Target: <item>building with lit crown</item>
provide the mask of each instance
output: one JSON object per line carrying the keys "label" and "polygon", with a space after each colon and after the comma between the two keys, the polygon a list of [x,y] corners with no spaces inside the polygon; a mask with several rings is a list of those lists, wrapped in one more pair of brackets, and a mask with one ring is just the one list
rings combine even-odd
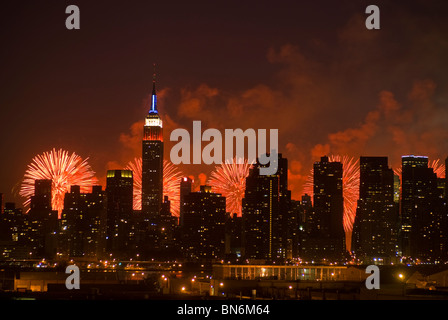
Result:
{"label": "building with lit crown", "polygon": [[164,150],[162,121],[157,110],[157,98],[154,77],[150,109],[146,117],[143,130],[142,153],[142,214],[149,220],[150,224],[157,224],[161,209],[163,198],[163,154]]}

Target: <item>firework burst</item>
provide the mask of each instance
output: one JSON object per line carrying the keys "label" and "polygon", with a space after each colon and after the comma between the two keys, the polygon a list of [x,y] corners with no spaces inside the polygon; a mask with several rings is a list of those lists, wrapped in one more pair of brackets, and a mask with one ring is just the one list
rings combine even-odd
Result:
{"label": "firework burst", "polygon": [[70,186],[77,185],[81,187],[81,192],[89,192],[93,185],[98,184],[98,180],[94,177],[95,173],[87,163],[88,157],[84,160],[79,156],[74,153],[70,154],[60,148],[57,152],[54,148],[53,150],[34,157],[25,174],[20,189],[19,194],[25,198],[24,207],[28,207],[34,192],[35,180],[43,179],[52,180],[52,197],[51,202],[53,210],[57,210],[60,217],[64,204],[64,199],[65,193],[70,192]]}
{"label": "firework burst", "polygon": [[[359,182],[360,180],[359,161],[352,157],[346,156],[333,155],[328,157],[330,162],[341,162],[343,166],[343,174],[342,179],[343,187],[344,209],[344,214],[343,223],[345,232],[351,232],[353,228],[353,224],[356,216],[357,201],[359,197]],[[313,180],[314,172],[312,168],[311,171],[304,186],[304,192],[313,198]]]}
{"label": "firework burst", "polygon": [[[179,188],[180,180],[183,176],[183,172],[179,171],[177,167],[167,160],[164,160],[163,165],[163,194],[167,196],[171,203],[171,210],[173,215],[179,217],[180,201],[180,193]],[[132,170],[133,172],[134,183],[133,206],[134,210],[141,210],[142,182],[142,158],[135,158],[134,160],[128,163],[125,169]]]}
{"label": "firework burst", "polygon": [[215,169],[212,173],[208,183],[212,188],[213,192],[219,193],[226,197],[226,211],[232,213],[237,213],[238,217],[242,215],[242,200],[244,196],[246,183],[246,178],[252,165],[246,160],[240,164],[234,159],[232,163],[228,161],[220,165],[215,167]]}

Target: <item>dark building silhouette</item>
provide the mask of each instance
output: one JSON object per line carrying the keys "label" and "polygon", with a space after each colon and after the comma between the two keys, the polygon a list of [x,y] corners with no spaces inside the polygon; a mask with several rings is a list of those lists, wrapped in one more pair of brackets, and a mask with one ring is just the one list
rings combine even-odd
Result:
{"label": "dark building silhouette", "polygon": [[163,155],[164,149],[163,136],[162,121],[158,113],[157,106],[157,98],[155,86],[155,77],[153,83],[153,89],[151,99],[151,104],[149,112],[146,117],[143,130],[142,153],[142,213],[149,220],[150,226],[156,225],[158,221],[161,209],[163,193]]}
{"label": "dark building silhouette", "polygon": [[193,180],[188,177],[183,177],[180,182],[180,207],[179,224],[182,229],[184,222],[184,209],[183,211],[184,205],[183,207],[184,199],[185,195],[188,195],[192,190],[192,181]]}
{"label": "dark building silhouette", "polygon": [[303,257],[303,249],[307,247],[304,244],[310,236],[309,230],[316,229],[313,225],[314,219],[314,211],[312,203],[312,199],[310,195],[306,194],[301,197],[301,201],[292,201],[292,210],[297,212],[297,243],[298,241],[296,255],[295,253],[294,257]]}
{"label": "dark building silhouette", "polygon": [[396,256],[397,248],[398,216],[398,206],[394,200],[394,174],[392,169],[388,167],[388,161],[387,157],[360,157],[360,189],[356,215],[352,236],[352,250],[359,259],[366,263],[390,263],[392,258]]}
{"label": "dark building silhouette", "polygon": [[80,186],[71,186],[70,192],[65,194],[64,201],[64,208],[61,215],[60,246],[60,252],[64,255],[70,257],[78,257],[101,258],[104,256],[106,221],[106,195],[101,186],[92,186],[92,193],[80,193]]}
{"label": "dark building silhouette", "polygon": [[329,162],[328,156],[323,156],[320,162],[314,162],[313,188],[313,198],[314,209],[311,217],[312,221],[309,225],[308,236],[303,240],[301,250],[302,256],[305,260],[318,261],[325,259],[332,261],[337,261],[341,259],[345,253],[345,234],[343,226],[343,201],[342,176],[343,170],[341,162]]}
{"label": "dark building silhouette", "polygon": [[52,180],[48,180],[42,179],[44,180],[35,180],[35,190],[34,194],[31,198],[30,207],[30,213],[37,217],[41,215],[44,219],[48,213],[52,210],[51,199],[52,201]]}
{"label": "dark building silhouette", "polygon": [[438,187],[438,179],[432,168],[428,168],[428,158],[420,156],[402,156],[402,190],[401,213],[401,228],[402,254],[405,259],[418,260],[425,262],[433,262],[442,260],[446,260],[447,242],[447,232],[446,201],[442,196],[440,189]]}
{"label": "dark building silhouette", "polygon": [[31,237],[34,243],[30,252],[39,257],[52,258],[56,255],[57,249],[58,214],[58,212],[52,209],[52,181],[44,179],[42,180],[35,180],[35,191],[33,196],[31,197],[29,215],[28,219],[31,226]]}
{"label": "dark building silhouette", "polygon": [[225,250],[226,258],[231,261],[235,262],[241,257],[242,243],[242,217],[237,217],[239,216],[235,213],[232,215],[226,215],[227,218],[225,224]]}
{"label": "dark building silhouette", "polygon": [[30,216],[23,214],[22,208],[16,208],[15,203],[9,202],[4,203],[4,209],[3,214],[0,215],[0,260],[17,259],[28,259],[36,257],[36,241],[34,241],[35,232],[33,232],[29,217]]}
{"label": "dark building silhouette", "polygon": [[109,170],[107,173],[107,178],[106,193],[107,201],[106,214],[107,218],[106,231],[106,253],[112,253],[114,257],[127,257],[133,253],[130,245],[132,240],[130,237],[132,228],[131,221],[133,210],[133,173],[129,170]]}
{"label": "dark building silhouette", "polygon": [[164,251],[166,256],[169,250],[171,254],[174,253],[177,248],[177,229],[178,221],[177,217],[173,216],[171,212],[171,203],[168,196],[164,196],[164,200],[162,204],[161,212],[160,217],[160,221],[158,226],[160,234],[160,249]]}
{"label": "dark building silhouette", "polygon": [[242,203],[243,209],[243,255],[245,259],[258,260],[264,260],[268,262],[278,261],[282,261],[288,258],[288,250],[291,257],[293,250],[293,237],[292,232],[288,232],[290,218],[293,214],[291,207],[291,196],[287,184],[287,160],[278,153],[278,169],[276,175],[260,175],[260,168],[262,165],[258,162],[252,167],[246,180],[246,186],[245,195]]}
{"label": "dark building silhouette", "polygon": [[182,229],[182,239],[183,251],[188,259],[197,260],[205,260],[209,261],[225,259],[225,231],[226,209],[226,198],[221,196],[221,194],[213,193],[210,186],[201,186],[199,192],[192,192],[184,196],[183,202],[184,222]]}

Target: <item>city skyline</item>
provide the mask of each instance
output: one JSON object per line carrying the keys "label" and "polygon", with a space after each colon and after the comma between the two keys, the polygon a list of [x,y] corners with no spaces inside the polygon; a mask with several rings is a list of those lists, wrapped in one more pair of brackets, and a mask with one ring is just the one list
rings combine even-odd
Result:
{"label": "city skyline", "polygon": [[359,300],[412,300],[412,305],[393,308],[399,317],[416,309],[416,300],[446,300],[448,296],[448,29],[448,1],[409,0],[404,3],[389,0],[241,1],[72,1],[24,0],[2,3],[0,23],[0,300],[111,300],[115,317],[120,300],[142,300],[142,307],[169,317],[255,315],[275,318],[290,317],[309,300],[353,300],[359,308]]}
{"label": "city skyline", "polygon": [[[97,4],[79,3],[83,17],[80,33],[71,33],[64,27],[64,5],[28,4],[8,4],[18,15],[2,14],[2,21],[14,29],[5,28],[0,32],[6,48],[1,54],[3,87],[1,99],[3,118],[0,146],[6,152],[0,163],[1,170],[0,189],[7,201],[21,203],[11,190],[19,184],[31,159],[42,152],[62,148],[87,159],[104,187],[107,169],[123,169],[129,161],[141,155],[142,118],[150,99],[153,64],[157,62],[160,104],[165,136],[165,159],[171,147],[166,135],[177,127],[191,128],[192,120],[201,120],[208,128],[279,128],[279,147],[290,162],[290,184],[293,199],[300,199],[311,165],[323,155],[388,156],[392,168],[399,167],[402,154],[426,155],[432,160],[444,161],[448,138],[443,120],[447,118],[445,105],[448,79],[443,71],[446,65],[446,37],[447,23],[443,16],[443,4],[412,1],[403,6],[382,1],[377,3],[381,11],[382,30],[370,31],[364,27],[366,2],[343,1],[339,4],[316,3],[306,4],[283,2],[273,7],[267,4],[230,6],[220,5],[216,8],[205,2],[174,6],[158,3],[150,8],[143,4],[121,8],[116,2],[107,9]],[[184,172],[203,184],[210,178],[213,166],[181,166]],[[104,21],[104,10],[109,18]]]}

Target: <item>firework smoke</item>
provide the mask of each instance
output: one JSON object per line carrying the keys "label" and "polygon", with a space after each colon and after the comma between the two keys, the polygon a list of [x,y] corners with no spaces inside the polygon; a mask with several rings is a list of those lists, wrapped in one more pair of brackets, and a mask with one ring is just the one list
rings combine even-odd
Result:
{"label": "firework smoke", "polygon": [[57,210],[60,217],[64,204],[64,199],[65,193],[70,192],[70,186],[77,185],[81,187],[81,192],[90,192],[92,186],[98,184],[98,180],[94,177],[95,173],[87,163],[88,157],[84,160],[73,152],[70,156],[67,151],[60,149],[57,152],[54,148],[53,150],[34,157],[25,174],[21,186],[19,194],[25,198],[24,207],[28,207],[34,192],[35,180],[42,179],[52,180],[52,197],[51,202],[53,210]]}
{"label": "firework smoke", "polygon": [[232,163],[227,162],[215,167],[215,169],[212,173],[208,183],[212,188],[213,192],[222,194],[226,199],[226,211],[232,213],[237,213],[238,217],[242,215],[242,200],[244,196],[246,183],[246,178],[252,165],[246,160],[242,163],[238,164],[235,158]]}
{"label": "firework smoke", "polygon": [[[177,167],[167,160],[164,160],[163,165],[163,194],[168,196],[171,203],[171,211],[174,216],[179,216],[180,202],[180,189],[179,191],[180,180],[183,176],[183,172],[179,171]],[[135,158],[133,161],[129,162],[125,168],[133,171],[134,184],[133,191],[134,189],[133,200],[133,210],[141,210],[142,182],[142,158]]]}

